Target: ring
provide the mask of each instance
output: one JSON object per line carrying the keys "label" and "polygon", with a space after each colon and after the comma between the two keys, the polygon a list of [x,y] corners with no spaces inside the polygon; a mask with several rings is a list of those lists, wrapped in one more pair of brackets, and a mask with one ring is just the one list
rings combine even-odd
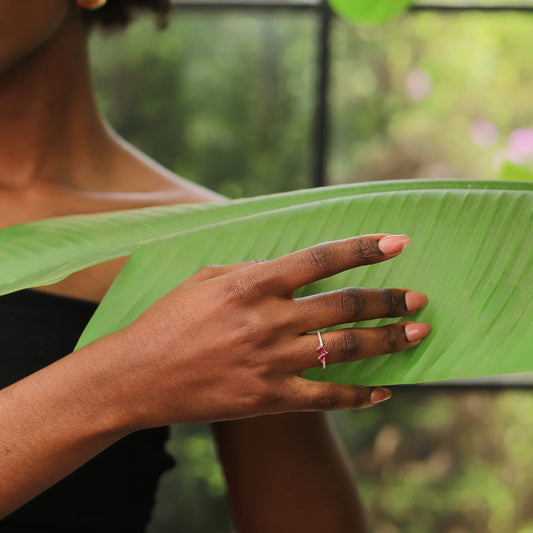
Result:
{"label": "ring", "polygon": [[322,364],[324,370],[326,367],[326,357],[328,353],[324,346],[321,334],[318,330],[317,333],[319,340],[319,346],[317,349],[318,354],[319,353],[318,359]]}

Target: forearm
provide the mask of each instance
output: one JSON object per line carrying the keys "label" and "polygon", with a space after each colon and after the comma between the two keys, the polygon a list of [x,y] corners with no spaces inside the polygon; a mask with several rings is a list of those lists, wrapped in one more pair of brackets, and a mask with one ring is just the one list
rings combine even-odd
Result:
{"label": "forearm", "polygon": [[113,371],[106,356],[106,342],[98,342],[64,358],[36,373],[0,391],[0,517],[5,516],[55,483],[125,435],[122,409],[116,401],[117,395],[116,384],[112,380]]}
{"label": "forearm", "polygon": [[295,531],[341,533],[366,533],[364,516],[353,479],[348,468],[341,448],[325,416],[319,413],[295,413],[215,424],[215,433],[228,484],[229,497],[238,530],[243,533],[291,532]]}

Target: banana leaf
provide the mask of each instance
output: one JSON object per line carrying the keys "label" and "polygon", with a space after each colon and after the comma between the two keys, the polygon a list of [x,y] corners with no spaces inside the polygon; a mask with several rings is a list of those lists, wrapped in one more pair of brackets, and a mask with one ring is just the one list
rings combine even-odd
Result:
{"label": "banana leaf", "polygon": [[[360,193],[331,197],[332,190],[317,191],[309,201],[185,231],[167,240],[151,244],[135,252],[109,292],[81,339],[80,345],[126,325],[152,303],[207,263],[224,264],[260,257],[271,258],[323,241],[376,232],[407,233],[412,237],[412,245],[393,261],[344,273],[304,288],[301,295],[348,286],[404,287],[427,293],[431,302],[416,318],[431,323],[435,331],[414,350],[350,364],[329,365],[325,372],[316,368],[307,372],[308,377],[345,383],[380,384],[418,383],[533,370],[533,261],[531,243],[533,235],[533,185],[529,184],[474,183],[456,182],[454,188],[440,188],[441,183],[413,182],[407,191],[396,190],[393,184],[378,185],[376,193],[362,186]],[[362,326],[381,324],[386,321],[375,321]]]}
{"label": "banana leaf", "polygon": [[[308,202],[369,193],[403,191],[424,188],[451,189],[464,186],[462,182],[450,180],[434,181],[397,180],[374,183],[366,183],[291,192],[228,202],[224,204],[209,204],[164,206],[79,216],[60,217],[27,224],[16,225],[0,231],[0,295],[29,287],[55,283],[74,272],[105,261],[130,254],[139,247],[191,229],[294,205],[302,205]],[[496,183],[477,181],[469,183],[469,187],[485,189],[502,187]],[[508,182],[506,188],[511,189],[518,187]]]}
{"label": "banana leaf", "polygon": [[256,257],[272,258],[318,242],[366,233],[386,232],[410,234],[413,244],[392,261],[347,272],[301,289],[299,295],[349,286],[404,287],[427,293],[431,302],[415,319],[431,322],[434,332],[414,350],[355,363],[331,365],[325,370],[311,369],[306,377],[345,383],[378,384],[412,383],[528,371],[533,370],[533,317],[532,288],[533,184],[525,182],[401,181],[326,188],[232,202],[221,205],[154,208],[118,213],[56,219],[9,228],[0,232],[0,290],[7,292],[50,282],[88,265],[135,252],[102,302],[79,342],[80,346],[126,325],[148,306],[205,264],[237,262]]}

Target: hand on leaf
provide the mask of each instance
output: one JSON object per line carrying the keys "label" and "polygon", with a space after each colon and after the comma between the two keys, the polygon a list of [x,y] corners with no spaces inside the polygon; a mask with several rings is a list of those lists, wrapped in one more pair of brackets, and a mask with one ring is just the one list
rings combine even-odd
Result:
{"label": "hand on leaf", "polygon": [[[121,390],[132,429],[182,422],[216,421],[293,411],[317,411],[368,407],[390,397],[390,392],[385,389],[309,381],[300,376],[305,369],[322,364],[317,358],[318,336],[312,332],[340,324],[385,317],[398,317],[416,312],[428,302],[424,295],[403,289],[381,289],[351,288],[295,299],[292,294],[300,287],[351,268],[381,262],[397,256],[410,240],[406,236],[369,235],[317,245],[270,261],[249,262],[228,266],[210,266],[202,269],[149,308],[128,327],[106,338],[124,365]],[[415,347],[430,332],[430,326],[424,323],[402,322],[375,328],[348,328],[322,333],[328,364],[353,361]]]}

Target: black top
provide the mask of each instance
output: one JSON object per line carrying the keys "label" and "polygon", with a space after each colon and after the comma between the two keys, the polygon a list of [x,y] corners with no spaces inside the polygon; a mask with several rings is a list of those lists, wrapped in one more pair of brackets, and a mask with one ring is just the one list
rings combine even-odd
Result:
{"label": "black top", "polygon": [[[160,474],[174,463],[163,451],[168,431],[166,427],[135,433],[119,441],[66,478],[0,522],[0,533],[75,532],[143,532],[150,518],[156,488]],[[0,388],[5,387],[68,354],[72,351],[83,329],[97,306],[85,301],[27,290],[0,297]]]}

